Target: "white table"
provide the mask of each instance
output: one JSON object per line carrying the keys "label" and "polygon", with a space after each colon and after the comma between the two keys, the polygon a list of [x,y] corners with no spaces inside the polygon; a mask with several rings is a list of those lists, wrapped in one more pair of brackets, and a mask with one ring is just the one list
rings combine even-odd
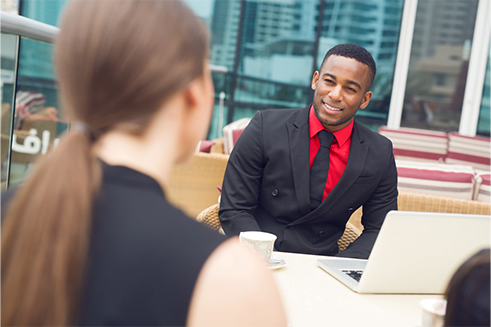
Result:
{"label": "white table", "polygon": [[442,298],[438,295],[403,295],[373,294],[359,294],[353,291],[317,266],[317,259],[323,256],[276,252],[273,255],[286,259],[286,266],[273,271],[273,275],[276,281],[283,300],[289,325],[293,327],[334,326],[375,326],[379,327],[388,326],[392,327],[421,326],[422,318],[422,312],[419,306],[419,300],[426,298]]}

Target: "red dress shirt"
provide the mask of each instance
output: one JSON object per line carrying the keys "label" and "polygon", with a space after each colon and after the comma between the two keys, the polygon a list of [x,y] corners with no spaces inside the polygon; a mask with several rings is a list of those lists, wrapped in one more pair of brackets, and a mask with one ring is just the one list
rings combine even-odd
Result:
{"label": "red dress shirt", "polygon": [[[333,133],[334,137],[335,137],[330,148],[330,161],[327,182],[324,191],[322,201],[325,199],[336,185],[344,172],[347,164],[351,143],[351,136],[353,128],[353,119],[350,124],[342,129]],[[325,128],[321,123],[316,116],[312,106],[309,113],[309,123],[310,145],[310,169],[312,167],[315,157],[320,147],[320,142],[317,135],[318,132]]]}

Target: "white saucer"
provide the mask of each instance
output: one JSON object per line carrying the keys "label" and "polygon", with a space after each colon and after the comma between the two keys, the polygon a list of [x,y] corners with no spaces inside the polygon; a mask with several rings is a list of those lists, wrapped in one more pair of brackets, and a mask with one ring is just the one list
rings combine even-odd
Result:
{"label": "white saucer", "polygon": [[284,267],[286,264],[286,260],[282,258],[274,256],[271,256],[270,260],[269,261],[269,268],[272,269],[278,269]]}

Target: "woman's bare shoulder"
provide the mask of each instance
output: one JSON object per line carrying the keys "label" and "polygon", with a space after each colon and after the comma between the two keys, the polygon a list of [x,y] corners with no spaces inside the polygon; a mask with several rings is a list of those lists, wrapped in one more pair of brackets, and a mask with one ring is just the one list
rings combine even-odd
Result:
{"label": "woman's bare shoulder", "polygon": [[188,313],[188,326],[286,326],[286,319],[281,299],[272,275],[265,263],[258,257],[240,245],[236,237],[228,240],[218,247],[207,260],[201,272],[195,287]]}

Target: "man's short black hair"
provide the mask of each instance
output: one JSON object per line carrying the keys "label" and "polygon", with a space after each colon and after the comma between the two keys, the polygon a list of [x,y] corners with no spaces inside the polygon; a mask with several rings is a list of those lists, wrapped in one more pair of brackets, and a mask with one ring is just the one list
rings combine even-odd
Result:
{"label": "man's short black hair", "polygon": [[376,64],[371,54],[364,48],[358,45],[354,44],[339,44],[330,49],[326,54],[323,60],[321,67],[330,56],[335,55],[353,59],[359,62],[368,66],[369,70],[369,86],[367,91],[371,88],[376,72]]}

